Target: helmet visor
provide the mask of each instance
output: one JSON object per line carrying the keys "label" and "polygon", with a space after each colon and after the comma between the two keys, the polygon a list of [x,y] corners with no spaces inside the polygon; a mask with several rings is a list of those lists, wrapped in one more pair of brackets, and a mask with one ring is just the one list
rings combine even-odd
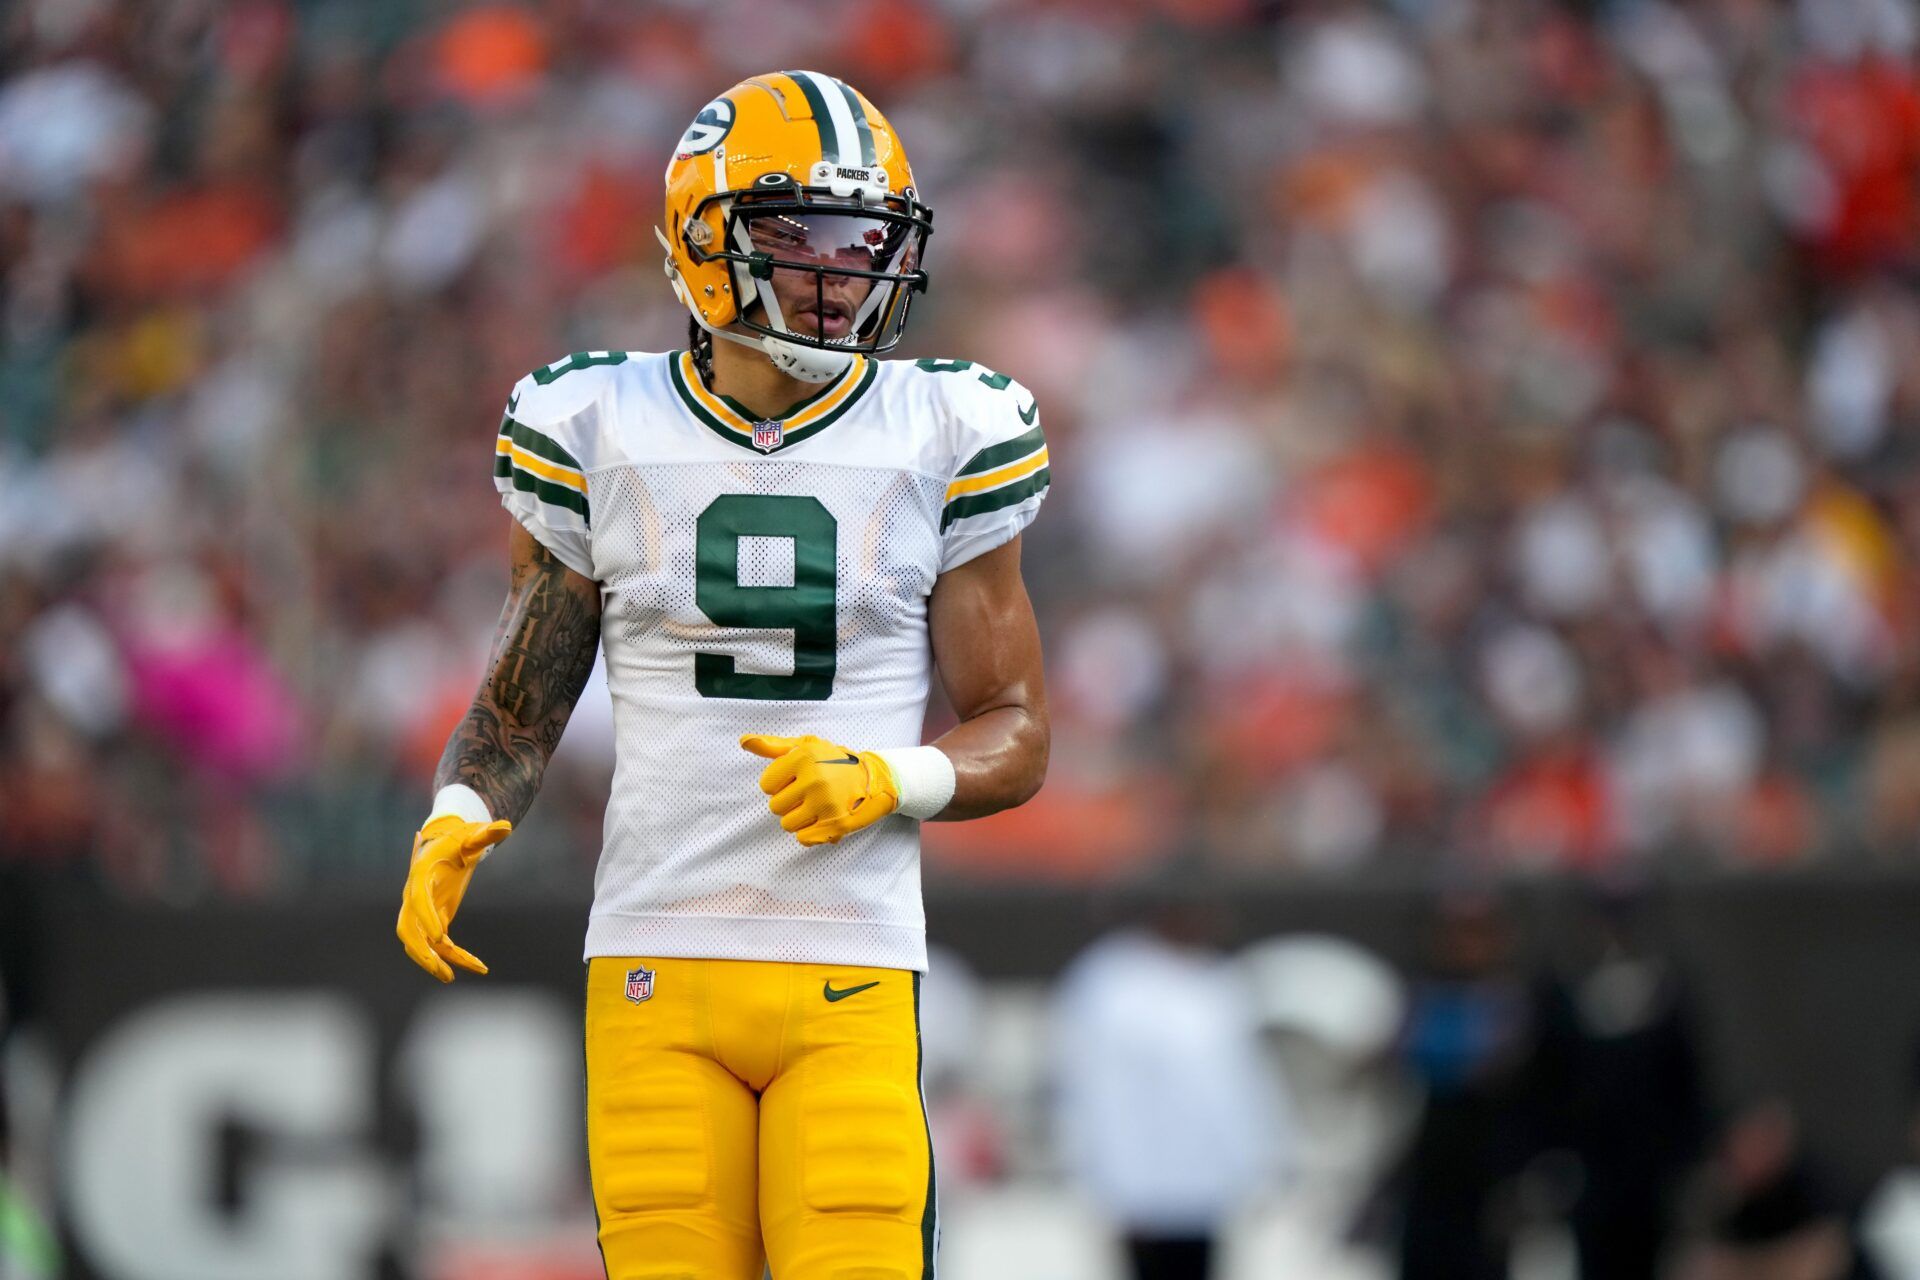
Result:
{"label": "helmet visor", "polygon": [[888,275],[912,266],[905,251],[912,239],[910,223],[900,220],[829,211],[802,211],[789,209],[759,213],[743,210],[742,220],[754,252],[769,255],[776,263],[822,267],[839,271],[857,271]]}
{"label": "helmet visor", "polygon": [[891,349],[899,340],[912,292],[925,288],[924,247],[931,230],[929,210],[905,193],[878,206],[823,194],[812,189],[783,186],[778,189],[726,194],[732,205],[725,216],[724,246],[706,256],[729,261],[740,306],[738,321],[748,331],[820,348],[875,354]]}

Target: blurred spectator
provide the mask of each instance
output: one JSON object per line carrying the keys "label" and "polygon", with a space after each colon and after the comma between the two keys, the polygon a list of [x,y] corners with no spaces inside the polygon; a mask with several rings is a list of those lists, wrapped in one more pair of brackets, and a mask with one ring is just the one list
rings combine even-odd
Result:
{"label": "blurred spectator", "polygon": [[1309,1227],[1326,1256],[1337,1256],[1364,1237],[1373,1256],[1383,1235],[1378,1191],[1384,1170],[1400,1156],[1415,1110],[1396,1053],[1406,1020],[1407,989],[1403,977],[1380,957],[1346,939],[1299,933],[1255,943],[1239,957],[1256,997],[1260,1025],[1274,1076],[1283,1085],[1297,1131],[1297,1174],[1285,1190],[1306,1205]]}
{"label": "blurred spectator", "polygon": [[1852,1274],[1855,1260],[1846,1220],[1830,1199],[1801,1151],[1796,1120],[1785,1103],[1775,1100],[1760,1104],[1735,1119],[1722,1136],[1710,1170],[1707,1236],[1681,1274],[1688,1280],[1837,1280]]}
{"label": "blurred spectator", "polygon": [[1214,948],[1215,922],[1198,901],[1155,891],[1144,905],[1142,923],[1099,939],[1068,967],[1057,991],[1052,1034],[1060,1148],[1070,1177],[1121,1230],[1138,1280],[1206,1280],[1221,1226],[1283,1173],[1292,1159],[1291,1118],[1263,1062],[1253,999],[1240,970]]}
{"label": "blurred spectator", "polygon": [[1873,1276],[1894,1280],[1920,1275],[1920,1054],[1908,1065],[1905,1124],[1899,1156],[1870,1194],[1861,1217],[1861,1247],[1871,1264]]}
{"label": "blurred spectator", "polygon": [[1475,891],[1456,891],[1439,902],[1432,925],[1429,970],[1414,983],[1404,1040],[1406,1062],[1425,1089],[1424,1106],[1396,1181],[1401,1218],[1398,1273],[1405,1280],[1505,1280],[1517,1222],[1512,1194],[1514,1181],[1539,1148],[1539,1120],[1529,1081],[1537,1033],[1528,988],[1517,965],[1511,921],[1502,902]]}
{"label": "blurred spectator", "polygon": [[1009,1120],[981,1090],[980,1044],[983,994],[980,981],[960,954],[937,944],[929,947],[928,968],[922,984],[922,1086],[943,1196],[997,1180],[1006,1173]]}
{"label": "blurred spectator", "polygon": [[1546,993],[1536,1070],[1538,1094],[1549,1108],[1547,1141],[1567,1148],[1578,1160],[1578,1177],[1569,1214],[1583,1280],[1651,1280],[1661,1273],[1685,1177],[1694,1167],[1708,1122],[1703,1074],[1686,994],[1642,901],[1628,892],[1584,902],[1572,928],[1561,931],[1562,968]]}

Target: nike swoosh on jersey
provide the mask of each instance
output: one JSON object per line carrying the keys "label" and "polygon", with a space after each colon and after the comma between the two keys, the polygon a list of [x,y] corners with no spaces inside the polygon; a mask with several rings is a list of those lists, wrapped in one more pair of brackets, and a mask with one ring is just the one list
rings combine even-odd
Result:
{"label": "nike swoosh on jersey", "polygon": [[1019,411],[1019,415],[1025,425],[1031,426],[1037,416],[1037,400],[1031,403],[1026,408]]}
{"label": "nike swoosh on jersey", "polygon": [[837,1002],[858,993],[879,985],[878,980],[840,990],[833,989],[830,978],[823,984],[823,992],[825,999],[829,1002]]}

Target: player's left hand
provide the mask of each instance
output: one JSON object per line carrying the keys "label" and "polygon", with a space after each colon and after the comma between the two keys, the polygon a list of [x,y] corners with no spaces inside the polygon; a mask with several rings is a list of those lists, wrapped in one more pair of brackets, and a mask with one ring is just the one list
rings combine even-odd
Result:
{"label": "player's left hand", "polygon": [[787,737],[749,734],[739,739],[743,749],[771,761],[760,777],[760,788],[769,796],[768,807],[780,819],[783,829],[794,834],[803,846],[833,843],[895,811],[899,802],[899,787],[887,762],[875,752],[857,752],[815,736]]}

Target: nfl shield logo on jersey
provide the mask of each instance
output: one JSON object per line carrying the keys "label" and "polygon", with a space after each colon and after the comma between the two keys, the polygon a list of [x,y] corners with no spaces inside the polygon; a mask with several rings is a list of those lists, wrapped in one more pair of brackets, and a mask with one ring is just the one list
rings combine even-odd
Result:
{"label": "nfl shield logo on jersey", "polygon": [[628,1000],[636,1004],[650,999],[653,993],[655,972],[645,966],[627,971],[625,993]]}
{"label": "nfl shield logo on jersey", "polygon": [[764,452],[770,452],[780,447],[783,440],[784,426],[782,421],[765,420],[754,423],[753,431],[753,445]]}

